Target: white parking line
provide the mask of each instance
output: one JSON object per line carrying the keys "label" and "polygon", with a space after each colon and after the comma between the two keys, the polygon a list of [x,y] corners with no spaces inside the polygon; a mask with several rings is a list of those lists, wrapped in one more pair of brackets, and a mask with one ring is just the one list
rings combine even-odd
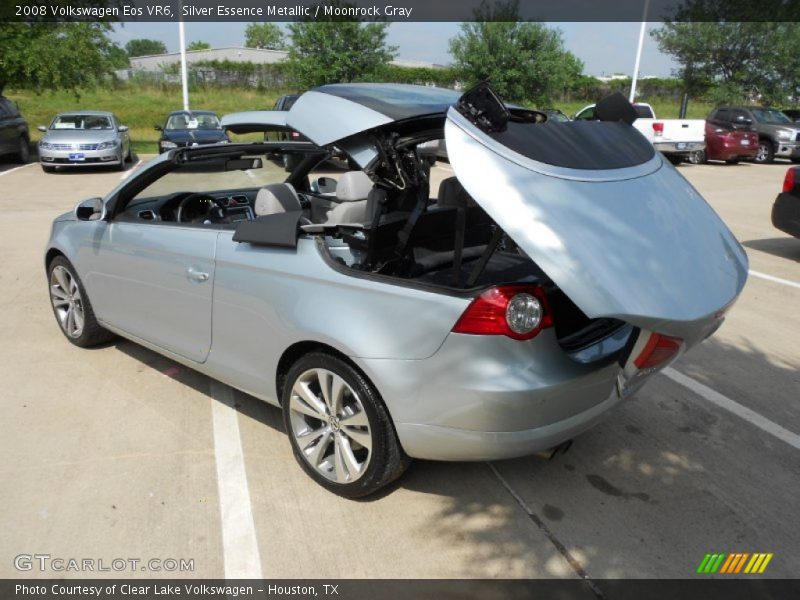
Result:
{"label": "white parking line", "polygon": [[1,172],[0,173],[0,177],[7,175],[14,172],[34,165],[39,163],[28,163],[23,165]]}
{"label": "white parking line", "polygon": [[755,277],[796,288],[800,289],[800,283],[795,282],[790,280],[780,278],[756,271],[750,270],[749,274]]}
{"label": "white parking line", "polygon": [[683,374],[672,368],[668,367],[662,371],[670,379],[692,391],[706,400],[749,422],[759,428],[799,450],[800,450],[800,436],[788,430],[746,407],[732,400],[690,377]]}
{"label": "white parking line", "polygon": [[234,396],[231,388],[219,382],[212,381],[210,390],[212,398],[212,410],[215,453],[222,532],[225,579],[262,579],[261,560],[256,536],[238,423],[238,414],[234,407]]}
{"label": "white parking line", "polygon": [[126,171],[121,175],[120,180],[124,180],[126,179],[142,164],[143,160],[139,159],[137,163],[130,168],[130,169]]}

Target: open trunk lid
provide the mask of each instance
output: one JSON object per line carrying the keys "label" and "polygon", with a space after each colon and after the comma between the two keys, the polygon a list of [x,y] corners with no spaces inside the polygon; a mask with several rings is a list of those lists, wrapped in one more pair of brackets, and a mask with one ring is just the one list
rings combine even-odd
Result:
{"label": "open trunk lid", "polygon": [[698,192],[631,127],[622,122],[511,123],[501,132],[479,127],[454,107],[448,111],[445,134],[450,163],[463,187],[589,318],[613,317],[646,329],[681,337],[690,345],[712,332],[719,322],[721,311],[733,302],[743,288],[747,273],[747,255],[729,230]]}

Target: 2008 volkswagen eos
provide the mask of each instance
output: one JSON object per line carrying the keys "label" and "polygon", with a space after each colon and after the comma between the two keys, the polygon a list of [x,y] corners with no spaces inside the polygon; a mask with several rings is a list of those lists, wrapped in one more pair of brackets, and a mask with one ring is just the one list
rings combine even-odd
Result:
{"label": "2008 volkswagen eos", "polygon": [[[656,372],[715,331],[746,283],[747,257],[733,235],[688,182],[631,125],[624,106],[609,102],[606,121],[550,123],[544,113],[507,106],[484,84],[461,96],[449,90],[401,85],[343,84],[324,86],[302,94],[289,112],[247,112],[224,117],[229,132],[298,131],[310,142],[239,143],[174,150],[158,157],[104,198],[85,201],[55,220],[45,256],[52,306],[61,329],[73,344],[89,347],[118,334],[283,409],[286,429],[299,464],[321,485],[346,497],[366,496],[400,476],[412,459],[485,460],[520,456],[552,448],[594,425]],[[452,174],[433,187],[428,149],[445,140],[451,166],[434,168]],[[359,169],[337,174],[328,162],[334,147]],[[287,175],[282,158],[288,153],[296,167]]]}

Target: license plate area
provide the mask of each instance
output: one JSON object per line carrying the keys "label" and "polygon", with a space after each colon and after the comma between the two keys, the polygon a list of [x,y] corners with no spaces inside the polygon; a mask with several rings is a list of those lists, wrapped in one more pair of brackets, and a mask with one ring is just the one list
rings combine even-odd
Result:
{"label": "license plate area", "polygon": [[85,154],[81,153],[70,153],[69,156],[69,160],[72,161],[85,161]]}

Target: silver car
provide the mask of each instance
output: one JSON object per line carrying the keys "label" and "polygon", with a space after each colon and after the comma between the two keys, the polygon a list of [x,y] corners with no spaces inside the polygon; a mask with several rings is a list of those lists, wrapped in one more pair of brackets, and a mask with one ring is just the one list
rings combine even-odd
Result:
{"label": "silver car", "polygon": [[39,126],[39,130],[45,133],[38,146],[40,163],[44,172],[51,172],[61,166],[78,167],[109,165],[123,170],[126,162],[132,160],[131,145],[127,126],[121,124],[116,116],[109,112],[87,111],[75,111],[58,114],[47,127]]}
{"label": "silver car", "polygon": [[[289,112],[259,111],[225,116],[222,124],[234,133],[297,130],[312,143],[274,142],[177,149],[160,156],[104,197],[89,199],[55,220],[45,256],[50,298],[58,324],[70,342],[86,347],[120,335],[280,408],[297,461],[309,475],[332,492],[353,498],[371,493],[400,476],[413,458],[459,461],[517,457],[556,447],[596,424],[670,362],[714,332],[746,283],[747,258],[739,243],[701,196],[636,130],[622,122],[548,123],[544,113],[507,107],[485,86],[461,96],[448,90],[403,85],[345,84],[325,86],[303,93]],[[445,138],[453,172],[433,169],[416,150],[420,143]],[[339,173],[324,167],[334,145],[362,169]],[[277,157],[285,153],[302,156],[288,176]]]}

